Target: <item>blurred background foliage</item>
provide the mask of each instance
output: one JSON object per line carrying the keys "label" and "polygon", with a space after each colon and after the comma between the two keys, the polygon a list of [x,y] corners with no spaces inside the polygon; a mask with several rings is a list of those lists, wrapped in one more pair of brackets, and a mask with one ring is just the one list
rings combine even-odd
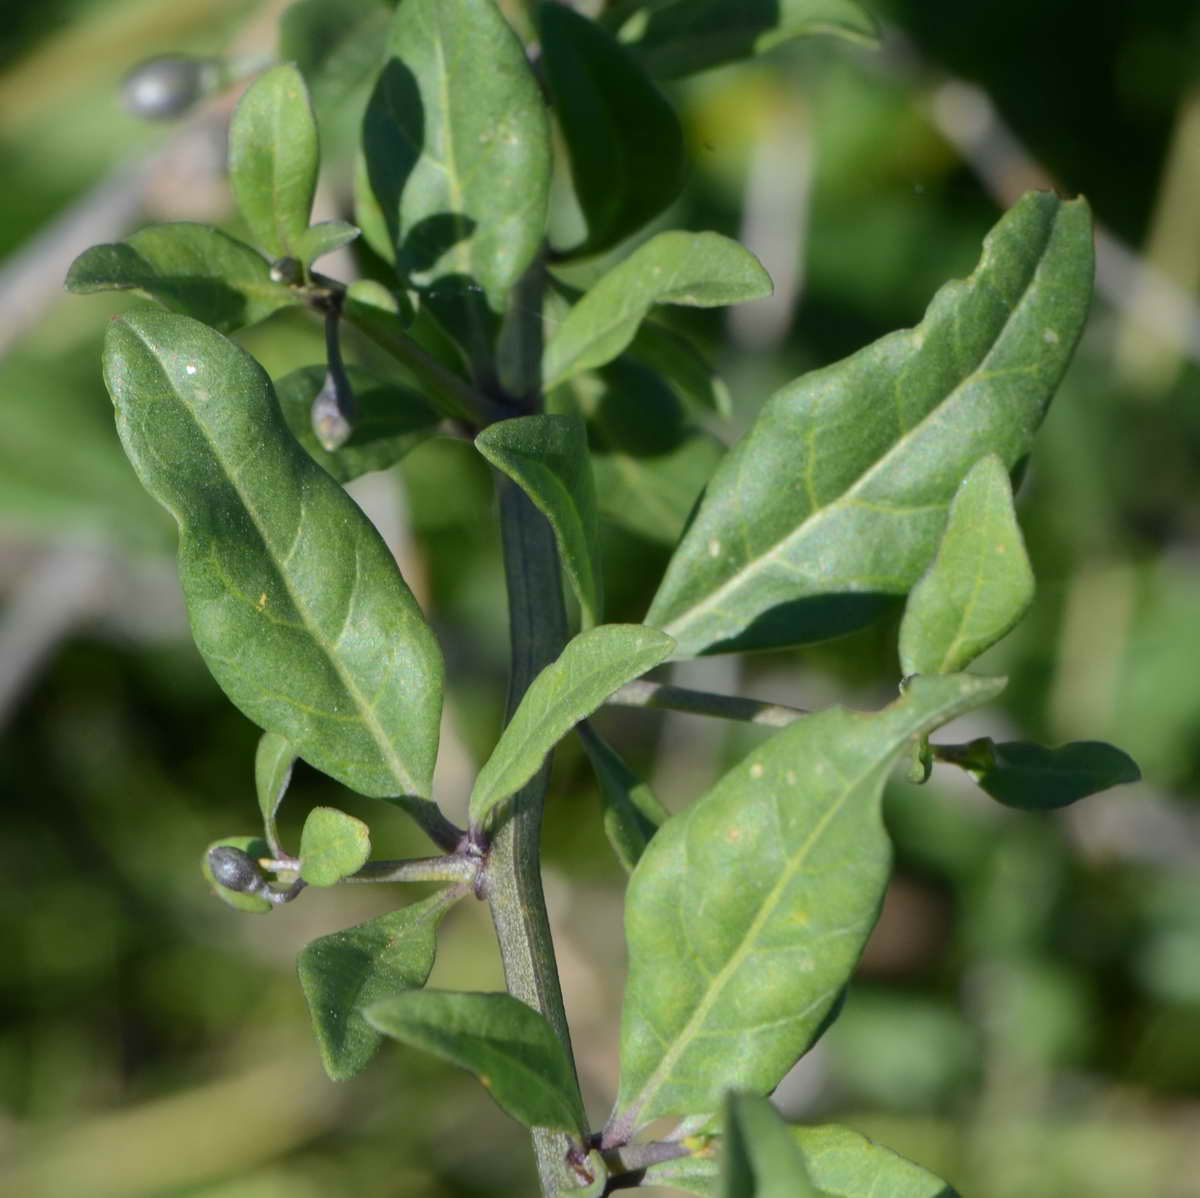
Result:
{"label": "blurred background foliage", "polygon": [[[999,207],[1038,183],[1088,195],[1100,226],[1098,299],[1078,357],[1052,409],[1019,500],[1040,589],[1031,617],[979,667],[1012,678],[997,708],[952,733],[1034,739],[1111,738],[1140,761],[1146,780],[1044,818],[998,808],[941,768],[924,790],[896,781],[887,798],[898,874],[841,1021],[780,1088],[778,1101],[797,1122],[837,1118],[917,1158],[978,1198],[1200,1194],[1200,229],[1200,8],[1187,0],[951,4],[949,0],[876,0],[888,34],[879,53],[816,39],[672,87],[693,147],[693,174],[669,223],[738,235],[760,255],[778,284],[774,300],[687,321],[721,364],[734,401],[733,419],[709,430],[728,442],[775,386],[916,318],[939,283],[969,270]],[[220,95],[178,126],[145,126],[120,110],[119,79],[132,63],[159,52],[270,54],[281,4],[231,0],[48,0],[7,8],[0,30],[0,782],[4,806],[0,874],[0,1192],[31,1198],[372,1198],[531,1193],[525,1136],[470,1082],[393,1045],[360,1081],[338,1088],[321,1076],[292,962],[307,939],[383,910],[390,896],[361,890],[315,894],[264,919],[233,914],[207,894],[197,864],[207,842],[255,827],[251,763],[257,733],[220,695],[190,646],[172,569],[173,534],[121,458],[97,364],[104,321],[124,298],[64,299],[60,282],[73,255],[155,218],[231,222],[222,135],[235,96]],[[496,526],[486,469],[464,443],[432,440],[392,475],[366,478],[353,491],[382,527],[443,640],[451,680],[438,794],[455,815],[499,725],[507,646]],[[585,1089],[599,1119],[612,1095],[622,956],[619,872],[601,836],[587,764],[571,742],[559,754],[547,825],[547,884]],[[813,650],[678,665],[676,680],[805,706],[882,703],[897,681],[894,623]],[[611,711],[600,722],[675,809],[704,788],[759,735],[682,717]],[[605,529],[611,619],[639,619],[669,550],[639,502]],[[308,806],[330,801],[370,820],[381,855],[424,851],[402,817],[300,770],[282,818],[293,843]],[[435,984],[496,987],[500,976],[483,909],[460,908],[444,924]],[[319,329],[289,313],[241,335],[274,376],[321,358]],[[322,113],[327,169],[319,216],[349,215],[349,154],[362,94]],[[329,273],[378,270],[361,254]]]}

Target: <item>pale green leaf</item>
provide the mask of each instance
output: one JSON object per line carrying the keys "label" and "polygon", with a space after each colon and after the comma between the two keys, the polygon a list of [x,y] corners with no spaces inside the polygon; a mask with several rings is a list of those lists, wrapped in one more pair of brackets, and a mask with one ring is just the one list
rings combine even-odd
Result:
{"label": "pale green leaf", "polygon": [[295,255],[306,267],[327,254],[335,251],[354,241],[360,234],[360,229],[342,220],[328,220],[311,225],[298,235],[294,248]]}
{"label": "pale green leaf", "polygon": [[514,997],[501,993],[457,993],[433,990],[413,990],[366,1008],[367,1021],[383,1034],[430,1053],[475,1074],[501,1108],[524,1126],[553,1128],[575,1133],[584,1133],[584,1118],[576,1103],[572,1066],[546,1018]]}
{"label": "pale green leaf", "polygon": [[1034,578],[1015,513],[1009,474],[998,457],[989,454],[971,469],[953,499],[934,561],[909,594],[898,641],[903,674],[957,672],[1004,636],[1020,619],[1033,599]]}
{"label": "pale green leaf", "polygon": [[314,940],[300,952],[297,962],[299,978],[309,1009],[325,1070],[332,1080],[344,1081],[358,1074],[371,1061],[383,1036],[363,1018],[363,1008],[407,990],[423,986],[432,968],[436,950],[436,928],[441,917],[457,897],[452,889],[446,889],[428,898],[350,928]]}
{"label": "pale green leaf", "polygon": [[622,1019],[618,1126],[631,1130],[658,1116],[716,1110],[726,1089],[768,1093],[809,1046],[846,983],[878,914],[890,867],[890,846],[881,821],[880,797],[891,767],[911,741],[996,695],[1003,681],[959,675],[915,678],[903,697],[879,713],[857,714],[834,708],[803,719],[775,735],[722,778],[709,793],[661,827],[648,846],[630,880],[626,909],[629,972]]}
{"label": "pale green leaf", "polygon": [[758,1095],[731,1092],[726,1096],[723,1125],[723,1163],[719,1198],[815,1198],[819,1195],[786,1123],[767,1099]]}
{"label": "pale green leaf", "polygon": [[1085,201],[1063,202],[1050,193],[1030,193],[1005,215],[987,239],[978,269],[968,280],[949,284],[937,294],[919,327],[890,335],[837,364],[805,376],[776,394],[718,469],[667,570],[646,620],[677,638],[680,655],[796,644],[819,640],[870,622],[889,598],[909,591],[934,554],[949,504],[971,464],[994,452],[1010,470],[1025,456],[1070,357],[1086,316],[1092,277],[1091,221]]}
{"label": "pale green leaf", "polygon": [[146,226],[122,242],[92,246],[73,262],[66,280],[66,290],[79,294],[108,290],[134,290],[160,303],[164,308],[193,317],[220,331],[228,333],[264,319],[280,308],[299,302],[299,295],[271,279],[269,264],[256,250],[216,229],[187,221]]}
{"label": "pale green leaf", "polygon": [[665,660],[673,650],[671,639],[643,625],[603,625],[572,638],[559,657],[533,680],[476,780],[469,803],[472,822],[480,825],[490,810],[533,777],[552,748],[577,723],[592,713],[618,688]]}
{"label": "pale green leaf", "polygon": [[267,841],[274,855],[281,855],[276,823],[276,815],[288,787],[296,757],[295,751],[285,738],[273,732],[266,732],[261,736],[256,750],[255,765],[255,777],[257,797]]}
{"label": "pale green leaf", "polygon": [[188,317],[141,311],[109,324],[104,357],[105,377],[125,450],[147,490],[174,515],[180,532],[179,570],[196,644],[223,691],[252,721],[288,740],[299,756],[356,791],[373,796],[429,795],[440,720],[442,665],[440,651],[385,544],[352,499],[306,455],[288,431],[266,375],[249,354]]}
{"label": "pale green leaf", "polygon": [[319,148],[316,124],[304,79],[299,70],[291,63],[278,66],[259,77],[244,93],[234,113],[229,135],[229,162],[230,180],[238,205],[254,240],[274,258],[289,256],[304,260],[300,242],[308,227],[319,167]]}
{"label": "pale green leaf", "polygon": [[740,244],[718,234],[674,231],[658,234],[605,274],[570,310],[545,347],[542,379],[549,390],[573,375],[596,368],[614,359],[632,342],[642,321],[656,303],[702,307],[722,306],[762,298],[771,293],[771,281],[757,259]]}
{"label": "pale green leaf", "polygon": [[519,485],[548,520],[556,539],[564,571],[580,603],[585,628],[594,626],[601,619],[603,598],[599,537],[599,516],[585,428],[580,418],[566,415],[538,414],[496,422],[476,437],[475,445],[489,462]]}
{"label": "pale green leaf", "polygon": [[334,808],[319,806],[311,810],[303,825],[299,855],[301,864],[300,874],[305,882],[318,887],[332,886],[359,870],[367,861],[371,852],[369,829],[364,822]]}

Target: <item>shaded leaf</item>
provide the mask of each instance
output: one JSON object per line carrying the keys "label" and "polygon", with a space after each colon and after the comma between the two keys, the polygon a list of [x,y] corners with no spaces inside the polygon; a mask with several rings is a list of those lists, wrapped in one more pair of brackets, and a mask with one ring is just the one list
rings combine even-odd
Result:
{"label": "shaded leaf", "polygon": [[814,1185],[788,1127],[779,1113],[765,1097],[730,1092],[725,1099],[723,1127],[723,1166],[719,1193],[722,1198],[816,1198],[820,1193]]}
{"label": "shaded leaf", "polygon": [[757,259],[740,244],[718,234],[674,231],[658,234],[605,274],[570,310],[546,345],[543,361],[543,377],[547,391],[573,375],[604,365],[622,352],[634,338],[643,319],[655,304],[667,303],[701,307],[722,306],[761,298],[771,293],[771,281]]}
{"label": "shaded leaf", "polygon": [[655,371],[685,403],[704,412],[714,413],[727,420],[732,414],[732,401],[728,388],[701,351],[686,337],[652,320],[645,320],[627,351],[629,356]]}
{"label": "shaded leaf", "polygon": [[222,332],[230,332],[264,319],[280,308],[299,302],[299,297],[287,287],[271,280],[269,264],[256,250],[212,227],[188,222],[175,222],[146,226],[123,242],[92,246],[73,262],[66,280],[67,290],[80,294],[108,290],[135,290],[163,305],[168,310],[191,316]]}
{"label": "shaded leaf", "polygon": [[539,673],[527,690],[494,749],[477,776],[470,800],[471,822],[480,825],[489,811],[533,777],[552,748],[574,725],[592,713],[619,687],[663,661],[672,652],[672,641],[655,630],[641,625],[603,625],[572,638],[557,659]]}
{"label": "shaded leaf", "polygon": [[360,230],[355,226],[340,220],[327,220],[309,226],[297,238],[294,251],[298,259],[307,266],[323,256],[343,247],[356,239],[360,234]]}
{"label": "shaded leaf", "polygon": [[209,860],[209,851],[220,846],[228,846],[241,850],[256,860],[271,856],[271,849],[261,836],[234,836],[220,839],[207,846],[202,859],[202,873],[218,898],[234,909],[247,913],[270,913],[275,907],[269,900],[258,895],[243,893],[221,885],[213,875]]}
{"label": "shaded leaf", "polygon": [[302,829],[300,849],[301,876],[306,883],[321,887],[332,886],[361,869],[368,859],[371,851],[369,829],[364,822],[334,808],[319,806],[310,811]]}
{"label": "shaded leaf", "polygon": [[457,993],[433,990],[414,990],[366,1008],[367,1021],[380,1032],[474,1073],[503,1110],[526,1127],[544,1127],[579,1133],[585,1132],[583,1112],[576,1106],[573,1070],[560,1043],[544,1017],[512,996],[502,993]]}
{"label": "shaded leaf", "polygon": [[440,718],[442,666],[440,651],[388,548],[351,498],[305,454],[287,430],[268,379],[249,354],[187,317],[139,311],[109,324],[103,365],[123,445],[145,487],[175,517],[180,532],[179,569],[196,645],[225,693],[255,723],[286,738],[301,757],[351,788],[372,796],[429,795]]}
{"label": "shaded leaf", "polygon": [[475,445],[486,459],[520,486],[547,519],[554,532],[564,570],[579,601],[585,628],[594,626],[601,618],[603,602],[598,508],[584,423],[574,415],[538,414],[493,423],[476,438]]}
{"label": "shaded leaf", "polygon": [[961,669],[1009,632],[1029,607],[1034,593],[1034,578],[1015,513],[1009,474],[998,457],[989,454],[973,466],[953,499],[934,560],[910,593],[900,629],[899,645],[902,673],[952,673]]}
{"label": "shaded leaf", "polygon": [[276,825],[276,815],[288,787],[296,757],[295,751],[287,740],[274,732],[266,732],[260,737],[256,751],[255,764],[255,777],[257,797],[267,842],[273,855],[280,856],[280,845]]}
{"label": "shaded leaf", "polygon": [[879,713],[859,714],[831,708],[786,727],[723,777],[709,793],[666,823],[653,838],[629,881],[626,910],[629,969],[621,1029],[621,1079],[616,1126],[631,1130],[660,1115],[716,1110],[728,1088],[768,1093],[809,1046],[846,983],[876,918],[889,873],[890,846],[881,821],[880,797],[891,767],[912,740],[998,694],[1003,681],[960,676],[914,679],[903,697]]}
{"label": "shaded leaf", "polygon": [[543,4],[540,13],[542,64],[564,138],[575,191],[587,225],[587,239],[573,253],[599,253],[625,239],[665,209],[678,195],[685,179],[686,158],[680,121],[661,91],[623,47],[595,23],[563,4]]}
{"label": "shaded leaf", "polygon": [[995,452],[1009,469],[1025,456],[1070,356],[1086,316],[1092,276],[1091,223],[1084,201],[1063,202],[1049,193],[1030,193],[1006,214],[987,238],[979,267],[969,279],[942,287],[918,327],[889,335],[841,362],[803,377],[768,400],[754,425],[719,467],[663,578],[646,620],[677,637],[681,655],[806,643],[846,631],[873,620],[889,597],[905,594],[931,560],[959,481],[982,455]]}
{"label": "shaded leaf", "polygon": [[435,960],[437,924],[456,897],[454,889],[445,889],[428,898],[350,928],[314,940],[300,952],[297,962],[299,977],[309,1010],[325,1070],[333,1081],[346,1081],[361,1072],[373,1057],[383,1036],[363,1018],[362,1009],[404,991],[424,986]]}

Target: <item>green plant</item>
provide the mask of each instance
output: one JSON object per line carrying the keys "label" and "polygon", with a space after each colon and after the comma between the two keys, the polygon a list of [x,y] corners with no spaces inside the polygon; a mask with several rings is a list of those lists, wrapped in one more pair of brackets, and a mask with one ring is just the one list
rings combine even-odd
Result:
{"label": "green plant", "polygon": [[[244,93],[230,128],[230,178],[252,245],[198,224],[161,224],[82,254],[69,273],[71,290],[135,289],[167,310],[135,310],[110,326],[103,364],[124,447],[143,483],[179,523],[179,571],[197,646],[223,691],[264,732],[254,767],[263,832],[210,846],[204,871],[225,902],[256,913],[338,883],[442,883],[433,895],[308,945],[298,965],[327,1073],[348,1080],[389,1036],[476,1072],[502,1109],[530,1128],[545,1195],[670,1184],[697,1194],[945,1194],[941,1180],[841,1127],[787,1129],[763,1099],[830,1024],[880,908],[891,860],[879,806],[888,773],[903,759],[922,781],[937,761],[966,770],[999,802],[1044,811],[1138,776],[1132,761],[1109,745],[937,744],[931,733],[1000,694],[1004,681],[963,672],[1025,614],[1034,590],[1011,492],[1086,319],[1093,269],[1086,204],[1030,193],[998,222],[970,279],[943,287],[920,322],[781,389],[727,454],[716,453],[643,624],[605,624],[596,470],[648,472],[654,485],[688,485],[639,459],[606,401],[666,389],[708,418],[724,396],[701,352],[655,316],[659,305],[721,306],[765,297],[771,282],[750,252],[718,234],[662,231],[628,247],[674,201],[684,181],[683,132],[654,78],[688,74],[814,31],[869,41],[874,25],[852,0],[681,0],[611,5],[596,23],[557,3],[518,7],[509,19],[489,0],[300,0],[283,17],[282,58]],[[495,470],[513,654],[506,725],[472,787],[467,828],[451,823],[432,795],[444,677],[441,648],[382,540],[341,484],[392,464],[435,435],[467,437]],[[596,770],[611,845],[631,874],[625,910],[629,964],[620,1043],[621,1082],[611,1119],[594,1133],[580,1097],[542,892],[538,844],[552,749],[575,727]],[[670,658],[809,645],[877,622],[904,598],[895,702],[878,712],[800,711],[637,681]],[[682,812],[671,817],[587,719],[608,701],[778,724],[779,730]],[[404,809],[440,851],[430,858],[372,862],[368,825],[329,806],[311,811],[294,853],[280,842],[275,817],[298,758],[352,790]],[[427,989],[441,915],[471,895],[491,906],[508,993],[470,995]],[[369,81],[356,180],[356,224],[310,221],[320,162],[315,114]],[[326,363],[302,366],[276,383],[228,335],[285,307],[310,308],[325,323]],[[361,235],[383,276],[344,284],[314,271],[315,261]],[[395,359],[387,378],[343,361],[344,325]],[[555,144],[574,203],[550,212]],[[623,423],[652,436],[663,409],[647,399]],[[660,1139],[637,1136],[664,1115],[681,1121]]]}

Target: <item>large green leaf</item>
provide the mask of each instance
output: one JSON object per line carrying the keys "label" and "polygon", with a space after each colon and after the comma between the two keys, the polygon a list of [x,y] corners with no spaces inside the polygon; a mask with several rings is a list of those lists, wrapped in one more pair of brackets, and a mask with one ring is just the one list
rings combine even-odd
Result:
{"label": "large green leaf", "polygon": [[825,638],[871,621],[889,596],[902,595],[913,585],[934,554],[949,504],[970,467],[986,453],[996,453],[1009,469],[1026,455],[1081,330],[1087,312],[1092,276],[1091,223],[1085,201],[1064,202],[1049,193],[1029,193],[1005,215],[988,237],[976,273],[939,290],[919,327],[890,335],[837,364],[805,376],[776,394],[714,475],[699,509],[671,560],[646,620],[677,638],[681,655],[797,644]]}
{"label": "large green leaf", "polygon": [[546,517],[554,531],[563,567],[580,604],[585,628],[599,623],[602,611],[602,580],[599,538],[599,516],[585,428],[581,419],[568,415],[538,414],[494,423],[476,438],[476,446],[490,463],[516,482]]}
{"label": "large green leaf", "polygon": [[549,129],[545,106],[519,40],[491,0],[403,0],[391,28],[388,59],[368,107],[363,129],[368,184],[396,251],[399,270],[420,287],[454,283],[482,287],[493,310],[502,311],[507,292],[536,254],[544,232],[550,175]]}
{"label": "large green leaf", "polygon": [[544,1017],[511,995],[500,993],[459,993],[431,990],[413,990],[365,1009],[367,1021],[382,1033],[475,1073],[500,1107],[524,1126],[552,1128],[575,1133],[585,1133],[583,1112],[577,1107],[572,1067],[559,1040]]}
{"label": "large green leaf", "polygon": [[678,195],[685,179],[686,157],[680,121],[668,101],[629,53],[604,30],[566,5],[550,3],[541,5],[540,19],[543,66],[566,146],[574,188],[587,225],[587,237],[574,253],[598,253],[625,239],[666,208]]}
{"label": "large green leaf", "polygon": [[768,1093],[815,1038],[855,964],[877,915],[889,872],[890,846],[881,821],[880,796],[891,767],[910,741],[998,694],[1002,681],[958,675],[915,678],[903,697],[880,713],[858,714],[834,708],[806,718],[778,733],[722,778],[713,790],[663,826],[649,844],[630,880],[626,908],[629,967],[621,1030],[621,1080],[616,1125],[627,1132],[660,1115],[716,1111],[726,1089]]}
{"label": "large green leaf", "polygon": [[547,390],[576,374],[596,368],[614,359],[632,342],[643,319],[655,304],[666,303],[699,307],[723,306],[765,297],[771,293],[771,281],[757,259],[740,244],[718,234],[674,231],[657,234],[606,274],[572,307],[545,347],[542,376]]}
{"label": "large green leaf", "polygon": [[236,108],[229,132],[229,160],[230,180],[238,205],[255,241],[273,257],[304,257],[301,240],[307,229],[316,188],[319,165],[319,150],[316,124],[303,76],[293,64],[282,64],[263,74],[246,90]]}
{"label": "large green leaf", "polygon": [[332,886],[360,870],[369,858],[371,849],[368,826],[362,821],[332,807],[318,806],[310,811],[303,825],[300,848],[300,875],[308,884],[320,887]]}
{"label": "large green leaf", "polygon": [[955,673],[1008,633],[1029,607],[1034,593],[1034,578],[1015,513],[1008,472],[998,457],[990,454],[973,466],[953,499],[934,561],[910,592],[900,630],[899,645],[902,673]]}
{"label": "large green leaf", "polygon": [[92,246],[73,262],[65,282],[68,290],[79,294],[108,290],[135,290],[155,300],[169,310],[189,315],[220,331],[229,332],[260,321],[282,307],[299,302],[299,297],[285,286],[272,280],[268,263],[256,250],[216,229],[187,221],[146,226],[122,242]]}
{"label": "large green leaf", "polygon": [[572,638],[560,655],[533,680],[477,778],[470,799],[471,822],[479,826],[490,810],[533,777],[552,748],[577,723],[592,713],[618,688],[665,660],[672,653],[673,643],[656,630],[640,625],[603,625]]}
{"label": "large green leaf", "polygon": [[280,846],[276,823],[277,812],[289,785],[296,755],[290,743],[284,738],[273,732],[266,732],[261,736],[256,750],[255,765],[256,792],[266,838],[272,852],[279,856]]}
{"label": "large green leaf", "polygon": [[309,1009],[324,1066],[331,1080],[344,1081],[358,1074],[373,1057],[383,1037],[362,1015],[363,1008],[407,990],[423,986],[434,964],[437,926],[441,917],[458,896],[451,887],[426,899],[358,925],[314,940],[300,952],[297,963],[300,981]]}
{"label": "large green leaf", "polygon": [[105,376],[125,450],[147,490],[172,513],[180,529],[179,570],[196,644],[224,692],[251,720],[289,740],[298,755],[353,789],[372,796],[428,795],[438,740],[443,668],[439,649],[384,542],[350,497],[306,455],[287,430],[268,379],[249,354],[189,317],[141,311],[109,324],[104,357]]}
{"label": "large green leaf", "polygon": [[420,393],[394,383],[380,381],[354,367],[346,367],[346,375],[352,387],[357,409],[350,437],[336,450],[326,450],[320,443],[313,429],[311,415],[312,405],[325,380],[325,366],[311,366],[299,368],[275,383],[278,399],[286,422],[293,435],[313,459],[326,469],[332,477],[344,483],[369,472],[387,469],[432,435],[440,422],[440,417],[429,408]]}
{"label": "large green leaf", "polygon": [[651,72],[664,77],[682,76],[767,51],[795,37],[828,34],[871,45],[878,39],[878,27],[872,15],[854,0],[668,0],[652,5],[649,13],[639,15],[626,24],[621,37],[632,40],[631,48]]}

